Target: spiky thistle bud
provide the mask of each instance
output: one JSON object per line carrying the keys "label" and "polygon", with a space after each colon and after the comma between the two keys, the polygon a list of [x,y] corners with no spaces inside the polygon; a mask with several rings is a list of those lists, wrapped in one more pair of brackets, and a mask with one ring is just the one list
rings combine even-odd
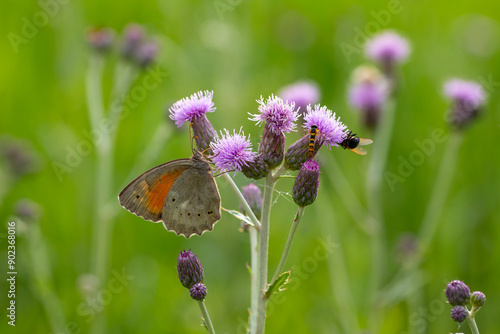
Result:
{"label": "spiky thistle bud", "polygon": [[294,185],[292,191],[292,197],[294,201],[298,206],[303,207],[312,204],[315,200],[317,196],[319,187],[320,164],[316,160],[312,159],[303,163],[295,180]]}
{"label": "spiky thistle bud", "polygon": [[445,294],[449,303],[453,306],[462,305],[464,306],[468,304],[470,300],[470,290],[468,286],[463,282],[459,280],[455,280],[448,283],[445,292]]}
{"label": "spiky thistle bud", "polygon": [[459,323],[460,325],[466,319],[469,313],[466,307],[461,305],[457,305],[452,308],[450,314],[451,317],[454,321]]}
{"label": "spiky thistle bud", "polygon": [[475,291],[471,294],[470,301],[471,303],[474,308],[479,308],[484,305],[486,299],[485,294],[479,291]]}
{"label": "spiky thistle bud", "polygon": [[207,290],[206,286],[202,283],[195,283],[190,289],[190,295],[192,299],[199,301],[203,301],[205,298],[207,294]]}
{"label": "spiky thistle bud", "polygon": [[183,286],[189,289],[197,283],[202,283],[204,278],[203,269],[200,262],[194,253],[189,250],[187,251],[183,250],[180,254],[178,258],[178,263],[177,267],[178,275],[180,281]]}

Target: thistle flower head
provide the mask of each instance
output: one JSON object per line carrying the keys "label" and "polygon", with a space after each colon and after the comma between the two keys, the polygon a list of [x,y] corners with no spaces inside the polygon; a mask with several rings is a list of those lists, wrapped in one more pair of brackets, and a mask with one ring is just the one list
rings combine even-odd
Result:
{"label": "thistle flower head", "polygon": [[229,170],[241,171],[244,167],[249,165],[255,161],[256,153],[252,151],[252,145],[248,136],[247,138],[241,130],[237,134],[234,129],[232,136],[227,129],[225,132],[221,132],[221,137],[211,144],[210,147],[212,148],[213,154],[212,160],[218,170],[223,171],[231,171]]}
{"label": "thistle flower head", "polygon": [[278,96],[281,97],[284,101],[293,102],[300,113],[304,113],[307,105],[311,104],[315,104],[319,102],[321,93],[319,87],[317,83],[313,81],[299,81],[284,87],[278,92]]}
{"label": "thistle flower head", "polygon": [[207,294],[207,290],[206,286],[202,283],[195,283],[190,289],[190,295],[192,299],[199,301],[203,301],[205,298]]}
{"label": "thistle flower head", "polygon": [[294,185],[292,191],[292,197],[294,201],[298,206],[303,207],[312,204],[315,200],[317,196],[319,188],[319,180],[320,170],[319,172],[320,164],[316,160],[312,159],[303,163],[295,180]]}
{"label": "thistle flower head", "polygon": [[467,105],[473,108],[477,108],[481,106],[484,102],[485,98],[485,94],[483,89],[481,85],[475,82],[458,79],[451,79],[444,84],[444,94],[451,99],[457,102],[462,104]]}
{"label": "thistle flower head", "polygon": [[455,280],[448,283],[445,292],[445,294],[450,305],[454,306],[461,305],[465,305],[469,303],[470,299],[470,290],[468,286],[463,282],[459,280]]}
{"label": "thistle flower head", "polygon": [[254,117],[249,119],[255,121],[259,124],[263,123],[275,134],[279,134],[288,133],[294,130],[296,125],[295,122],[298,116],[294,110],[295,106],[294,102],[289,103],[284,101],[278,96],[271,95],[265,102],[261,96],[261,99],[256,101],[259,103],[259,114],[250,115]]}
{"label": "thistle flower head", "polygon": [[485,94],[482,87],[476,82],[457,79],[453,79],[446,82],[444,86],[444,94],[448,97],[453,100],[453,105],[449,114],[448,121],[454,126],[460,128],[468,124],[479,114],[481,106],[483,105],[485,98]]}
{"label": "thistle flower head", "polygon": [[469,314],[465,306],[460,305],[459,305],[452,307],[450,314],[451,317],[454,321],[459,323],[460,324],[465,321],[465,320]]}
{"label": "thistle flower head", "polygon": [[189,289],[197,283],[202,283],[204,278],[203,269],[200,262],[194,253],[189,250],[187,251],[183,250],[180,254],[177,260],[178,262],[177,268],[179,280],[183,286]]}
{"label": "thistle flower head", "polygon": [[367,43],[365,47],[365,54],[370,59],[384,63],[390,62],[391,63],[405,61],[409,55],[410,51],[410,47],[408,41],[397,33],[391,30],[387,30],[379,33],[370,40]]}
{"label": "thistle flower head", "polygon": [[340,122],[340,118],[336,118],[336,114],[324,106],[317,104],[314,109],[307,105],[307,112],[304,117],[304,123],[303,125],[304,129],[310,129],[312,125],[316,125],[319,133],[318,138],[321,144],[325,144],[329,148],[332,146],[338,147],[338,143],[342,142],[344,138],[347,126]]}
{"label": "thistle flower head", "polygon": [[209,91],[200,91],[194,94],[189,97],[184,98],[180,100],[173,104],[170,108],[170,118],[175,121],[176,125],[179,127],[186,121],[192,122],[196,119],[204,115],[209,112],[214,112],[216,108],[215,109],[214,104],[212,101],[213,96],[213,92]]}

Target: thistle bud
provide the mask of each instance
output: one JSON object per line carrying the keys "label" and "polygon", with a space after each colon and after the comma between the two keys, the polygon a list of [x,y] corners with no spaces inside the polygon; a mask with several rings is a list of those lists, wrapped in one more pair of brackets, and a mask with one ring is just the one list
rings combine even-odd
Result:
{"label": "thistle bud", "polygon": [[295,203],[300,207],[304,207],[313,203],[317,197],[319,186],[320,165],[317,161],[312,159],[307,161],[303,163],[301,168],[296,178],[292,191],[292,197]]}
{"label": "thistle bud", "polygon": [[266,176],[268,172],[268,168],[266,164],[263,160],[261,156],[259,155],[254,158],[253,162],[243,166],[241,172],[248,178],[254,179],[257,180],[262,178]]}
{"label": "thistle bud", "polygon": [[285,137],[283,133],[278,134],[274,133],[271,128],[266,125],[264,129],[260,144],[259,143],[258,153],[260,153],[263,161],[266,163],[269,169],[273,169],[281,164],[283,160],[285,152]]}
{"label": "thistle bud", "polygon": [[114,35],[114,31],[109,28],[101,28],[95,27],[88,30],[86,38],[88,43],[91,48],[96,51],[104,53],[110,50],[113,44]]}
{"label": "thistle bud", "polygon": [[485,94],[481,85],[475,82],[457,79],[453,79],[446,82],[444,86],[444,94],[452,100],[453,104],[448,115],[448,122],[453,126],[459,129],[470,123],[474,119],[478,116],[485,99]]}
{"label": "thistle bud", "polygon": [[461,305],[457,305],[452,308],[450,314],[451,317],[454,321],[459,323],[460,324],[467,318],[468,314],[467,308]]}
{"label": "thistle bud", "polygon": [[202,283],[195,283],[190,289],[190,295],[192,299],[199,301],[203,301],[205,298],[207,294],[207,290],[206,286]]}
{"label": "thistle bud", "polygon": [[479,308],[484,305],[486,299],[485,294],[479,291],[474,291],[471,295],[470,301],[473,307],[475,308]]}
{"label": "thistle bud", "polygon": [[178,275],[180,281],[183,286],[189,289],[197,283],[202,283],[204,278],[203,269],[200,262],[197,258],[195,254],[189,250],[187,251],[182,251],[177,259],[178,263],[177,267]]}
{"label": "thistle bud", "polygon": [[463,282],[459,280],[455,280],[447,284],[445,292],[448,301],[452,306],[463,305],[463,306],[468,304],[470,300],[470,290],[468,286]]}

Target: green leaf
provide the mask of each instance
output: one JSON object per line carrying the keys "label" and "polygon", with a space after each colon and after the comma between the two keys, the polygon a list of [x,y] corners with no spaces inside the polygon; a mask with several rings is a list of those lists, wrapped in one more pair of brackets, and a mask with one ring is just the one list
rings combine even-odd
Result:
{"label": "green leaf", "polygon": [[249,217],[238,211],[234,210],[229,210],[222,208],[225,211],[232,215],[236,218],[242,221],[243,221],[249,225],[254,227],[255,226]]}
{"label": "green leaf", "polygon": [[287,288],[283,287],[289,282],[289,278],[291,274],[291,270],[290,270],[279,275],[274,282],[270,285],[266,291],[265,296],[267,298],[269,298],[273,293],[277,293],[285,290]]}

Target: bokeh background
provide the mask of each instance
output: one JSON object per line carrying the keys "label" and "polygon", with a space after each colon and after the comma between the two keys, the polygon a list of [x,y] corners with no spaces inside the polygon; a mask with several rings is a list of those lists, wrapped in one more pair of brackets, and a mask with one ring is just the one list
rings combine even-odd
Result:
{"label": "bokeh background", "polygon": [[[439,143],[414,172],[392,188],[384,181],[380,192],[384,216],[385,264],[380,299],[392,301],[379,308],[374,331],[372,305],[369,296],[372,269],[371,241],[345,205],[343,187],[337,187],[335,170],[340,170],[364,207],[366,174],[373,145],[365,157],[339,149],[322,149],[318,157],[323,164],[318,200],[306,210],[286,266],[297,269],[294,283],[270,308],[267,321],[268,333],[350,333],[347,327],[365,333],[446,333],[457,330],[442,296],[447,282],[458,278],[487,295],[487,302],[476,318],[481,331],[492,333],[499,329],[496,316],[500,303],[497,275],[500,275],[499,152],[500,18],[499,4],[489,1],[451,3],[426,1],[276,1],[61,1],[21,2],[9,0],[2,3],[0,54],[1,135],[3,141],[22,140],[21,150],[31,150],[34,163],[20,178],[8,172],[7,161],[2,160],[0,256],[1,268],[0,298],[2,309],[1,332],[38,333],[86,333],[92,331],[96,321],[103,321],[106,333],[201,333],[199,308],[178,281],[175,265],[179,250],[190,249],[198,255],[205,269],[208,296],[206,302],[217,333],[240,333],[247,319],[249,303],[249,243],[247,235],[238,231],[241,223],[225,212],[213,232],[187,240],[165,231],[161,224],[148,223],[120,208],[115,196],[131,178],[131,171],[161,124],[164,131],[158,155],[140,163],[145,169],[169,160],[191,156],[188,128],[176,129],[165,113],[171,103],[200,90],[213,90],[217,111],[208,116],[217,130],[243,128],[256,146],[262,129],[247,118],[257,111],[256,99],[276,93],[281,87],[301,79],[316,80],[322,91],[321,101],[362,137],[373,137],[373,133],[364,127],[346,99],[351,71],[366,61],[362,52],[346,56],[339,45],[354,44],[360,30],[370,37],[376,30],[395,29],[409,40],[413,49],[409,60],[399,68],[395,123],[385,171],[396,172],[402,160],[418,148],[414,141],[428,139],[435,128],[450,132],[443,116],[451,104],[442,95],[442,85],[448,78],[459,77],[490,84],[484,87],[488,97],[482,116],[465,132],[450,190],[441,209],[434,236],[417,274],[394,289],[392,278],[399,271],[419,229],[447,143]],[[84,39],[89,26],[110,26],[118,35],[129,22],[141,23],[160,46],[156,64],[169,74],[123,118],[117,133],[110,204],[114,213],[105,287],[117,272],[133,276],[95,307],[96,319],[88,312],[88,298],[96,298],[91,264],[97,195],[95,147],[61,177],[53,168],[54,162],[64,163],[70,150],[86,139],[84,132],[90,130],[85,83],[90,51]],[[271,227],[270,273],[278,263],[296,208],[290,196],[292,179],[278,183]],[[6,325],[7,220],[17,221],[16,328]],[[117,53],[111,53],[107,59],[103,78],[104,98],[108,103]],[[40,204],[33,220],[21,222],[19,208],[22,198]],[[218,180],[223,208],[236,209],[239,205],[223,180]],[[26,35],[25,25],[42,11],[48,19]],[[314,258],[318,247],[329,239],[334,249],[325,259]],[[399,10],[385,21],[378,21],[375,16],[397,4]],[[23,42],[14,48],[8,34],[24,36]],[[243,186],[250,181],[237,174],[236,182]],[[299,136],[291,134],[288,145]],[[134,85],[148,74],[144,71]]]}

